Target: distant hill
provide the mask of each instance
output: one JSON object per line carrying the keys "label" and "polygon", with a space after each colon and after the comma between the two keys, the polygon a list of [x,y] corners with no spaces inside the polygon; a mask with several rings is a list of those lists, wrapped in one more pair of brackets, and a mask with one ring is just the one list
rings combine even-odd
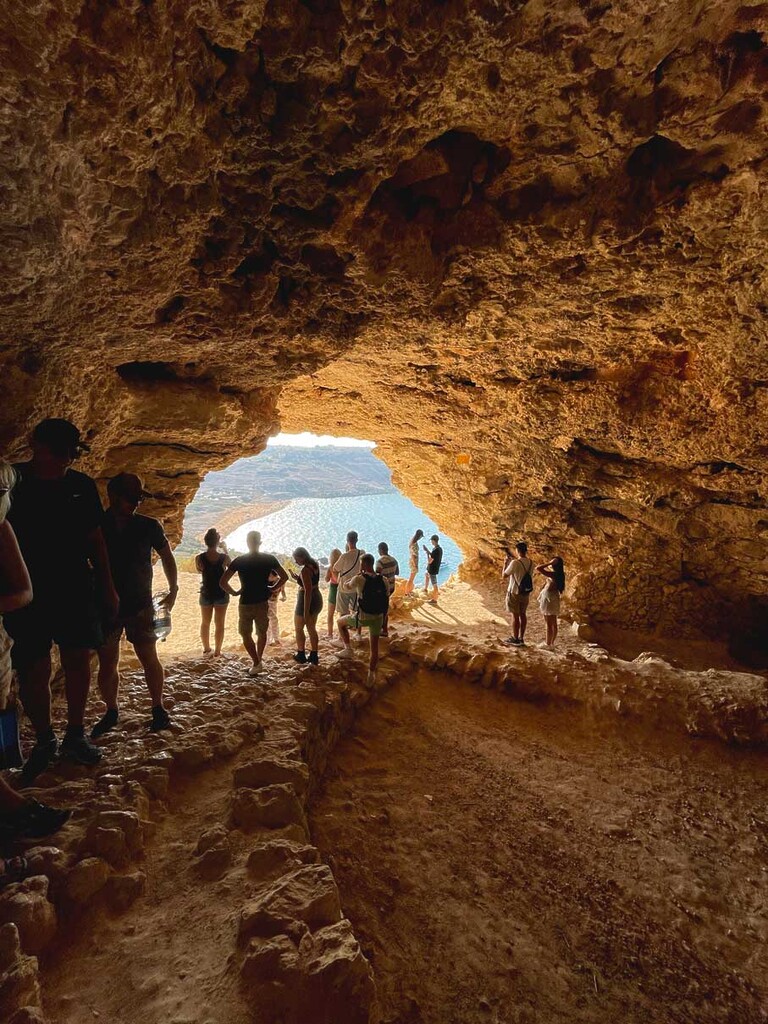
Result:
{"label": "distant hill", "polygon": [[273,445],[257,456],[239,460],[225,470],[209,473],[202,482],[197,494],[186,510],[182,542],[177,550],[181,553],[188,553],[199,549],[199,539],[207,528],[228,511],[260,501],[284,502],[303,497],[341,497],[394,492],[390,471],[369,449],[332,447],[303,448]]}

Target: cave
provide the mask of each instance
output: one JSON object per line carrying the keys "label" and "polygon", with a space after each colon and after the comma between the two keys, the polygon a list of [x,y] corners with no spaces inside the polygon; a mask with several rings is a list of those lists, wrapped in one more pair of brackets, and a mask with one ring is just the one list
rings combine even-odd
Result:
{"label": "cave", "polygon": [[[3,275],[0,283],[0,454],[11,463],[24,458],[33,426],[46,416],[67,417],[91,445],[80,468],[105,483],[124,470],[139,473],[153,497],[146,511],[162,520],[172,544],[205,475],[265,449],[269,436],[304,431],[369,437],[398,487],[451,536],[466,555],[455,592],[478,594],[474,620],[408,621],[391,663],[426,680],[430,671],[479,683],[527,701],[553,700],[639,718],[721,746],[723,764],[765,741],[765,672],[768,667],[768,346],[766,346],[766,82],[768,79],[768,6],[713,0],[662,3],[371,0],[179,0],[38,5],[1,14]],[[329,1020],[374,1021],[372,974],[348,921],[334,915],[335,881],[308,848],[304,808],[295,799],[340,813],[345,799],[333,780],[356,769],[349,742],[369,697],[350,672],[280,694],[257,687],[237,747],[214,729],[200,742],[179,738],[177,809],[200,770],[215,781],[259,738],[277,765],[268,782],[294,787],[281,841],[292,870],[317,877],[319,919],[302,923],[327,935],[307,952],[287,907],[289,896],[273,893],[284,914],[253,904],[234,945],[222,920],[220,939],[258,993],[266,1020],[305,1020],[322,1003]],[[557,974],[526,974],[518,1008],[477,992],[457,1020],[757,1020],[758,976],[674,966],[669,943],[688,943],[702,919],[717,913],[680,874],[679,928],[656,933],[666,951],[647,991],[673,1001],[660,1019],[642,993],[643,965],[653,955],[651,931],[632,944],[626,917],[610,968],[606,929],[594,941],[601,946],[593,969],[584,935],[567,935],[566,951],[581,948],[586,991],[569,976],[560,1007],[536,1001]],[[561,555],[568,571],[563,630],[570,646],[559,669],[543,658],[511,674],[477,639],[505,628],[498,580],[504,550],[524,538],[538,559]],[[86,860],[107,864],[109,878],[129,878],[139,824],[116,852],[80,815],[63,860],[40,855],[59,918],[82,920],[93,863],[65,881]],[[16,1023],[42,1019],[36,965],[44,945],[13,946],[0,906],[0,1003]],[[166,799],[169,769],[154,747],[137,761],[129,744],[113,746],[128,760],[134,804],[103,804],[100,814],[132,813],[140,824]],[[365,865],[338,864],[374,962],[382,922],[374,921],[361,895]],[[208,668],[199,677],[184,659],[167,670],[183,705],[216,688]],[[422,994],[387,1004],[396,1024],[431,1019]],[[206,1020],[186,994],[181,1008],[152,999],[157,1020]],[[643,843],[643,814],[617,824],[605,841]],[[240,856],[220,835],[203,840],[196,857]],[[139,883],[101,883],[115,914]],[[592,1006],[620,974],[634,995]],[[81,803],[94,796],[81,776],[56,781]],[[579,890],[591,909],[581,926],[596,929],[601,896]],[[369,885],[369,899],[397,900],[395,853],[387,894]],[[302,978],[302,998],[289,999],[275,978]],[[349,838],[317,823],[323,842],[345,850]],[[688,970],[704,1001],[697,1005],[681,980]],[[42,889],[18,892],[19,903],[40,905]],[[59,1001],[65,1023],[89,1019]],[[707,986],[727,986],[707,1010]],[[467,628],[465,650],[445,636]],[[158,830],[171,843],[177,813]],[[222,677],[250,701],[228,666]],[[180,946],[167,971],[185,971]],[[599,729],[573,757],[600,745]],[[710,963],[724,955],[716,943],[706,948]]]}

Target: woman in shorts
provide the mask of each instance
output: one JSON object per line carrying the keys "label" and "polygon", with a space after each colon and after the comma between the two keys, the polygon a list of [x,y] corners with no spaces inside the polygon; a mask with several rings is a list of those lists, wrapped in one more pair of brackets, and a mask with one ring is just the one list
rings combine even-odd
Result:
{"label": "woman in shorts", "polygon": [[325,581],[329,583],[327,626],[327,637],[332,640],[334,633],[334,620],[339,582],[338,575],[333,571],[333,567],[341,556],[341,551],[338,549],[333,549],[330,554],[329,559],[329,564],[325,574]]}
{"label": "woman in shorts", "polygon": [[[322,594],[319,587],[320,579],[320,565],[305,548],[299,547],[293,553],[293,558],[300,570],[299,574],[292,575],[299,588],[294,618],[297,650],[293,657],[295,661],[301,664],[318,664],[318,645],[317,620],[323,606]],[[305,651],[305,628],[310,642],[310,652],[308,658]]]}
{"label": "woman in shorts", "polygon": [[543,646],[547,648],[553,648],[558,632],[558,617],[560,610],[560,595],[564,592],[565,586],[564,564],[561,557],[556,556],[549,562],[536,567],[536,571],[547,579],[539,595],[538,602],[546,623],[546,642]]}
{"label": "woman in shorts", "polygon": [[199,601],[201,612],[201,628],[200,633],[204,654],[211,654],[210,639],[211,620],[215,617],[215,644],[213,655],[219,657],[223,643],[229,595],[220,587],[220,580],[230,563],[230,558],[218,532],[212,527],[204,536],[206,550],[197,555],[195,561],[196,569],[202,575]]}
{"label": "woman in shorts", "polygon": [[409,594],[413,592],[415,579],[418,573],[419,565],[419,542],[424,535],[422,530],[418,528],[409,543],[409,576],[404,593]]}

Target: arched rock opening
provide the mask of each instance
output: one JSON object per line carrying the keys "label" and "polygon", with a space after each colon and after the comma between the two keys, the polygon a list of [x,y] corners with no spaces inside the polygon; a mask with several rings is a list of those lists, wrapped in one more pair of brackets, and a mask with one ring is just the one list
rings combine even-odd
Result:
{"label": "arched rock opening", "polygon": [[501,543],[524,534],[541,553],[561,552],[568,562],[575,604],[591,615],[630,627],[676,632],[727,628],[752,643],[766,624],[766,455],[765,116],[768,16],[763,6],[708,0],[694,22],[683,0],[658,10],[635,4],[422,4],[414,0],[350,7],[289,1],[279,4],[81,4],[78,10],[3,16],[4,254],[0,355],[4,386],[0,438],[8,455],[19,453],[28,426],[45,414],[67,415],[87,430],[94,447],[90,468],[102,477],[130,465],[162,496],[157,511],[177,523],[203,472],[258,450],[277,427],[364,433],[378,441],[401,486],[488,569]]}

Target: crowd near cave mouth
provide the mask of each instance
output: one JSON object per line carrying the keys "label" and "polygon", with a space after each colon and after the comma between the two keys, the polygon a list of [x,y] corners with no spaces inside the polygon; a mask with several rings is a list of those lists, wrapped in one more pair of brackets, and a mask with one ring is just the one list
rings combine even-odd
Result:
{"label": "crowd near cave mouth", "polygon": [[722,1024],[759,1024],[768,1004],[765,807],[768,724],[768,349],[766,345],[768,8],[738,0],[510,3],[388,0],[374,4],[193,0],[118,5],[87,0],[0,12],[0,241],[0,858],[0,1020],[15,1024],[480,1024]]}

